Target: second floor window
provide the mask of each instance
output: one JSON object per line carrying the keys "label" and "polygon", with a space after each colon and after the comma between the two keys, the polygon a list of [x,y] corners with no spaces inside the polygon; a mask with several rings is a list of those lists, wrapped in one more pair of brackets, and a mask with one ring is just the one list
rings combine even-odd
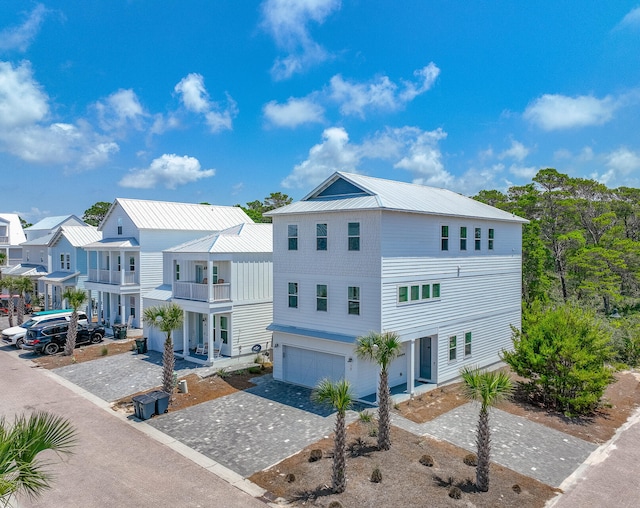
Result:
{"label": "second floor window", "polygon": [[181,265],[177,264],[175,266],[175,280],[178,281],[180,280],[180,266]]}
{"label": "second floor window", "polygon": [[321,250],[326,251],[327,249],[327,224],[316,224],[316,244],[317,250]]}
{"label": "second floor window", "polygon": [[453,336],[449,337],[449,361],[453,361],[456,360],[457,356],[457,338],[456,336]]}
{"label": "second floor window", "polygon": [[317,285],[317,311],[327,311],[327,285]]}
{"label": "second floor window", "polygon": [[132,272],[136,271],[135,270],[135,257],[131,256],[129,258],[129,270]]}
{"label": "second floor window", "polygon": [[298,250],[298,225],[288,225],[288,250]]}
{"label": "second floor window", "polygon": [[70,254],[66,254],[66,269],[69,270],[70,270]]}
{"label": "second floor window", "polygon": [[449,243],[449,230],[448,226],[441,226],[441,250],[443,251],[447,251],[449,246],[448,241]]}
{"label": "second floor window", "polygon": [[64,268],[64,254],[60,254],[60,269],[63,270]]}
{"label": "second floor window", "polygon": [[348,251],[360,251],[360,222],[349,222],[348,225]]}
{"label": "second floor window", "polygon": [[493,228],[489,228],[488,231],[488,250],[493,250],[494,246],[494,230]]}
{"label": "second floor window", "polygon": [[475,228],[475,250],[481,250],[481,228]]}
{"label": "second floor window", "polygon": [[291,308],[298,308],[298,283],[288,282],[288,306]]}
{"label": "second floor window", "polygon": [[121,256],[118,255],[117,260],[117,271],[121,271]]}
{"label": "second floor window", "polygon": [[467,227],[460,227],[460,250],[464,252],[467,248]]}

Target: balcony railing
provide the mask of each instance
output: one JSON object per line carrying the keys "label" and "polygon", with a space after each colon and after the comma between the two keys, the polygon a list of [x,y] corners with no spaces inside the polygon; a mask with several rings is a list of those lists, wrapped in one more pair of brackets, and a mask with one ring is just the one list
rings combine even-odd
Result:
{"label": "balcony railing", "polygon": [[9,237],[7,236],[0,236],[0,244],[8,244],[9,242]]}
{"label": "balcony railing", "polygon": [[[105,270],[89,269],[88,278],[88,282],[96,282],[117,285],[135,285],[139,283],[138,281],[137,272],[133,271],[125,271],[123,272],[115,270]],[[121,276],[124,275],[124,278]]]}
{"label": "balcony railing", "polygon": [[230,300],[230,283],[210,284],[212,285],[192,282],[173,282],[173,297],[181,299],[209,302],[226,301]]}

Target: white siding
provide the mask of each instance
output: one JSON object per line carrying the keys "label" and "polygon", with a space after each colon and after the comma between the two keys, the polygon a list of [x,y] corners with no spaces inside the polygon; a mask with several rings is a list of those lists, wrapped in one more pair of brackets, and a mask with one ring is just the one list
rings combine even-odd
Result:
{"label": "white siding", "polygon": [[[265,255],[248,255],[234,255],[234,261],[231,265],[231,289],[232,293],[231,297],[234,302],[272,300],[273,296],[273,290],[272,283],[273,279],[272,262],[266,259]],[[272,257],[269,253],[268,258]]]}
{"label": "white siding", "polygon": [[234,305],[233,312],[231,319],[232,356],[240,354],[247,354],[251,352],[251,347],[256,344],[260,344],[264,350],[271,346],[271,333],[267,328],[272,319],[272,307],[271,303],[256,303],[258,304],[240,305]]}
{"label": "white siding", "polygon": [[[102,226],[103,238],[116,238],[120,237],[127,238],[134,238],[139,239],[139,232],[137,228],[125,211],[122,208],[117,202],[113,211]],[[121,219],[122,225],[122,234],[118,236],[118,219]]]}

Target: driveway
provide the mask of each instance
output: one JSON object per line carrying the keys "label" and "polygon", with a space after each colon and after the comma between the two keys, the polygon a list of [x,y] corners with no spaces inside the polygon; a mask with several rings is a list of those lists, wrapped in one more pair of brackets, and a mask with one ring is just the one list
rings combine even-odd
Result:
{"label": "driveway", "polygon": [[[207,402],[174,413],[170,412],[147,421],[148,424],[245,477],[271,466],[331,433],[335,423],[335,417],[331,410],[311,402],[309,389],[284,384],[265,376],[256,387]],[[357,414],[352,410],[348,415],[349,422],[357,418]]]}

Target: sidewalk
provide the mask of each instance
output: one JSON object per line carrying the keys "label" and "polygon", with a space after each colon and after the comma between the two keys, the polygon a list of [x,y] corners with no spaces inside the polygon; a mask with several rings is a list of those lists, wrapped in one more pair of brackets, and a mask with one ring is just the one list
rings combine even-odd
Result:
{"label": "sidewalk", "polygon": [[[141,422],[132,425],[125,418],[106,408],[109,404],[89,394],[82,396],[55,381],[51,374],[12,354],[0,350],[0,369],[2,373],[3,389],[0,393],[1,414],[11,422],[15,414],[43,410],[68,417],[78,430],[78,444],[73,455],[61,463],[54,457],[51,469],[56,475],[52,489],[46,491],[41,499],[36,501],[20,498],[20,508],[37,507],[95,508],[107,506],[128,506],[155,508],[162,506],[190,507],[223,506],[231,508],[264,507],[264,503],[233,486],[227,479],[223,479],[197,462],[199,454],[193,453],[195,461],[176,451],[181,445]],[[147,434],[156,433],[154,439]]]}

